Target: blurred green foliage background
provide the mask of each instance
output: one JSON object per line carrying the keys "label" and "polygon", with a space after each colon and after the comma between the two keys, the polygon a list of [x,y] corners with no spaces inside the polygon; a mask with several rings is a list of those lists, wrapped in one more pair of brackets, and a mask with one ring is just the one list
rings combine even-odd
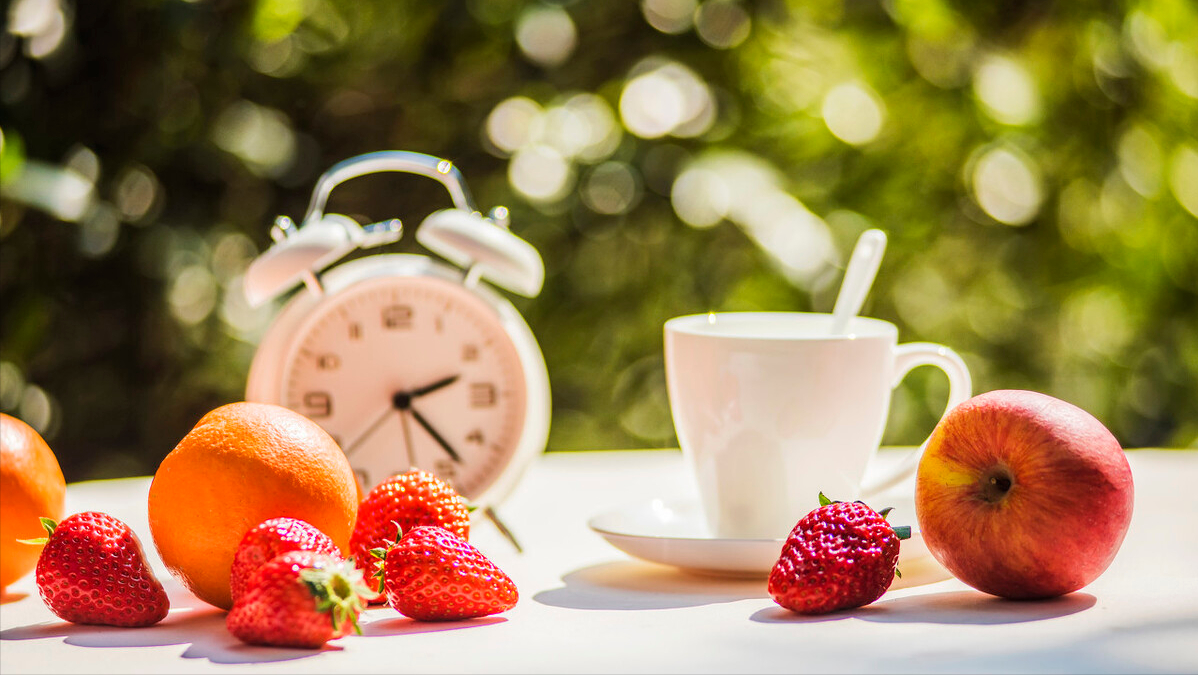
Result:
{"label": "blurred green foliage background", "polygon": [[[509,206],[514,229],[543,252],[548,276],[540,298],[515,301],[541,341],[555,391],[550,450],[674,445],[664,381],[661,324],[670,316],[712,310],[831,310],[852,242],[869,226],[885,229],[891,243],[864,313],[898,323],[902,341],[932,340],[958,349],[974,373],[975,389],[1031,388],[1068,400],[1099,416],[1126,446],[1195,446],[1198,432],[1198,10],[1190,0],[1052,1],[874,0],[417,1],[413,0],[12,0],[0,42],[0,195],[0,408],[43,430],[70,480],[149,473],[207,409],[241,398],[253,348],[278,306],[251,311],[240,294],[245,266],[265,247],[274,215],[302,216],[313,182],[332,163],[361,152],[401,148],[450,158],[462,169],[481,207]],[[357,179],[335,193],[330,208],[368,222],[398,216],[411,226],[449,200],[434,183],[391,175]],[[917,444],[933,426],[947,393],[942,374],[921,368],[898,389],[884,443]],[[395,250],[417,250],[410,234]]]}

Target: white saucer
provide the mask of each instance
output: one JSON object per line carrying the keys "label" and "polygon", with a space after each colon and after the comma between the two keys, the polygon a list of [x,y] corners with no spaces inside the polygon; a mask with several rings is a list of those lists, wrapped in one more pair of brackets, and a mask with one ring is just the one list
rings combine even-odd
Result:
{"label": "white saucer", "polygon": [[[780,555],[783,539],[720,539],[709,534],[698,503],[690,500],[655,498],[596,515],[588,521],[589,527],[614,546],[634,557],[651,562],[668,565],[694,572],[728,576],[767,576]],[[917,527],[913,526],[911,538],[901,542],[898,566],[903,576],[892,583],[891,590],[930,583],[949,578],[948,572],[936,562],[927,549]]]}

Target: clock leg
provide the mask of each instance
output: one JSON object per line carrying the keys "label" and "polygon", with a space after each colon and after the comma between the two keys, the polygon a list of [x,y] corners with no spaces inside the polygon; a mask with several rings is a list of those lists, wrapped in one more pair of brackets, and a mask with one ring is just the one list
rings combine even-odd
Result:
{"label": "clock leg", "polygon": [[494,524],[502,535],[511,543],[518,553],[523,553],[523,549],[509,528],[503,523],[493,506],[485,506],[482,513]]}

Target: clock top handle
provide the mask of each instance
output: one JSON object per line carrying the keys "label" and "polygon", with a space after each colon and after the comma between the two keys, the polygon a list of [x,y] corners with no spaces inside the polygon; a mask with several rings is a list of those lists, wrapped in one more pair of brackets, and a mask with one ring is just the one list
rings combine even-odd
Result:
{"label": "clock top handle", "polygon": [[383,172],[401,172],[425,176],[440,182],[448,191],[456,208],[469,212],[477,211],[461,173],[451,161],[425,154],[407,151],[377,151],[349,158],[334,165],[321,176],[314,189],[303,223],[323,217],[326,204],[332,190],[343,182],[369,174]]}

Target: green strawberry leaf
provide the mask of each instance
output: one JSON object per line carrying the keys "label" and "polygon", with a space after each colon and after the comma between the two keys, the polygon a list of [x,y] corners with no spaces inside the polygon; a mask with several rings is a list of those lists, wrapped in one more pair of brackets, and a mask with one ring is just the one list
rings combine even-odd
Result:
{"label": "green strawberry leaf", "polygon": [[299,577],[315,598],[317,611],[328,613],[331,618],[334,630],[339,631],[342,625],[347,621],[351,622],[357,635],[362,633],[356,617],[366,606],[366,599],[376,597],[376,592],[365,584],[361,571],[353,567],[352,563],[342,562],[327,568],[307,568],[300,571]]}
{"label": "green strawberry leaf", "polygon": [[819,494],[819,502],[820,506],[825,506],[835,503],[827,497],[826,497],[822,490]]}
{"label": "green strawberry leaf", "polygon": [[893,526],[892,529],[897,537],[901,540],[909,539],[912,535],[912,530],[911,526]]}
{"label": "green strawberry leaf", "polygon": [[391,523],[395,526],[396,530],[396,535],[394,541],[396,543],[398,543],[402,537],[403,533],[402,525],[396,521],[392,519]]}
{"label": "green strawberry leaf", "polygon": [[895,572],[896,577],[900,579],[902,578],[902,575],[900,570],[896,567]]}
{"label": "green strawberry leaf", "polygon": [[877,512],[884,519],[886,519],[891,511],[893,511],[893,507],[887,507]]}

